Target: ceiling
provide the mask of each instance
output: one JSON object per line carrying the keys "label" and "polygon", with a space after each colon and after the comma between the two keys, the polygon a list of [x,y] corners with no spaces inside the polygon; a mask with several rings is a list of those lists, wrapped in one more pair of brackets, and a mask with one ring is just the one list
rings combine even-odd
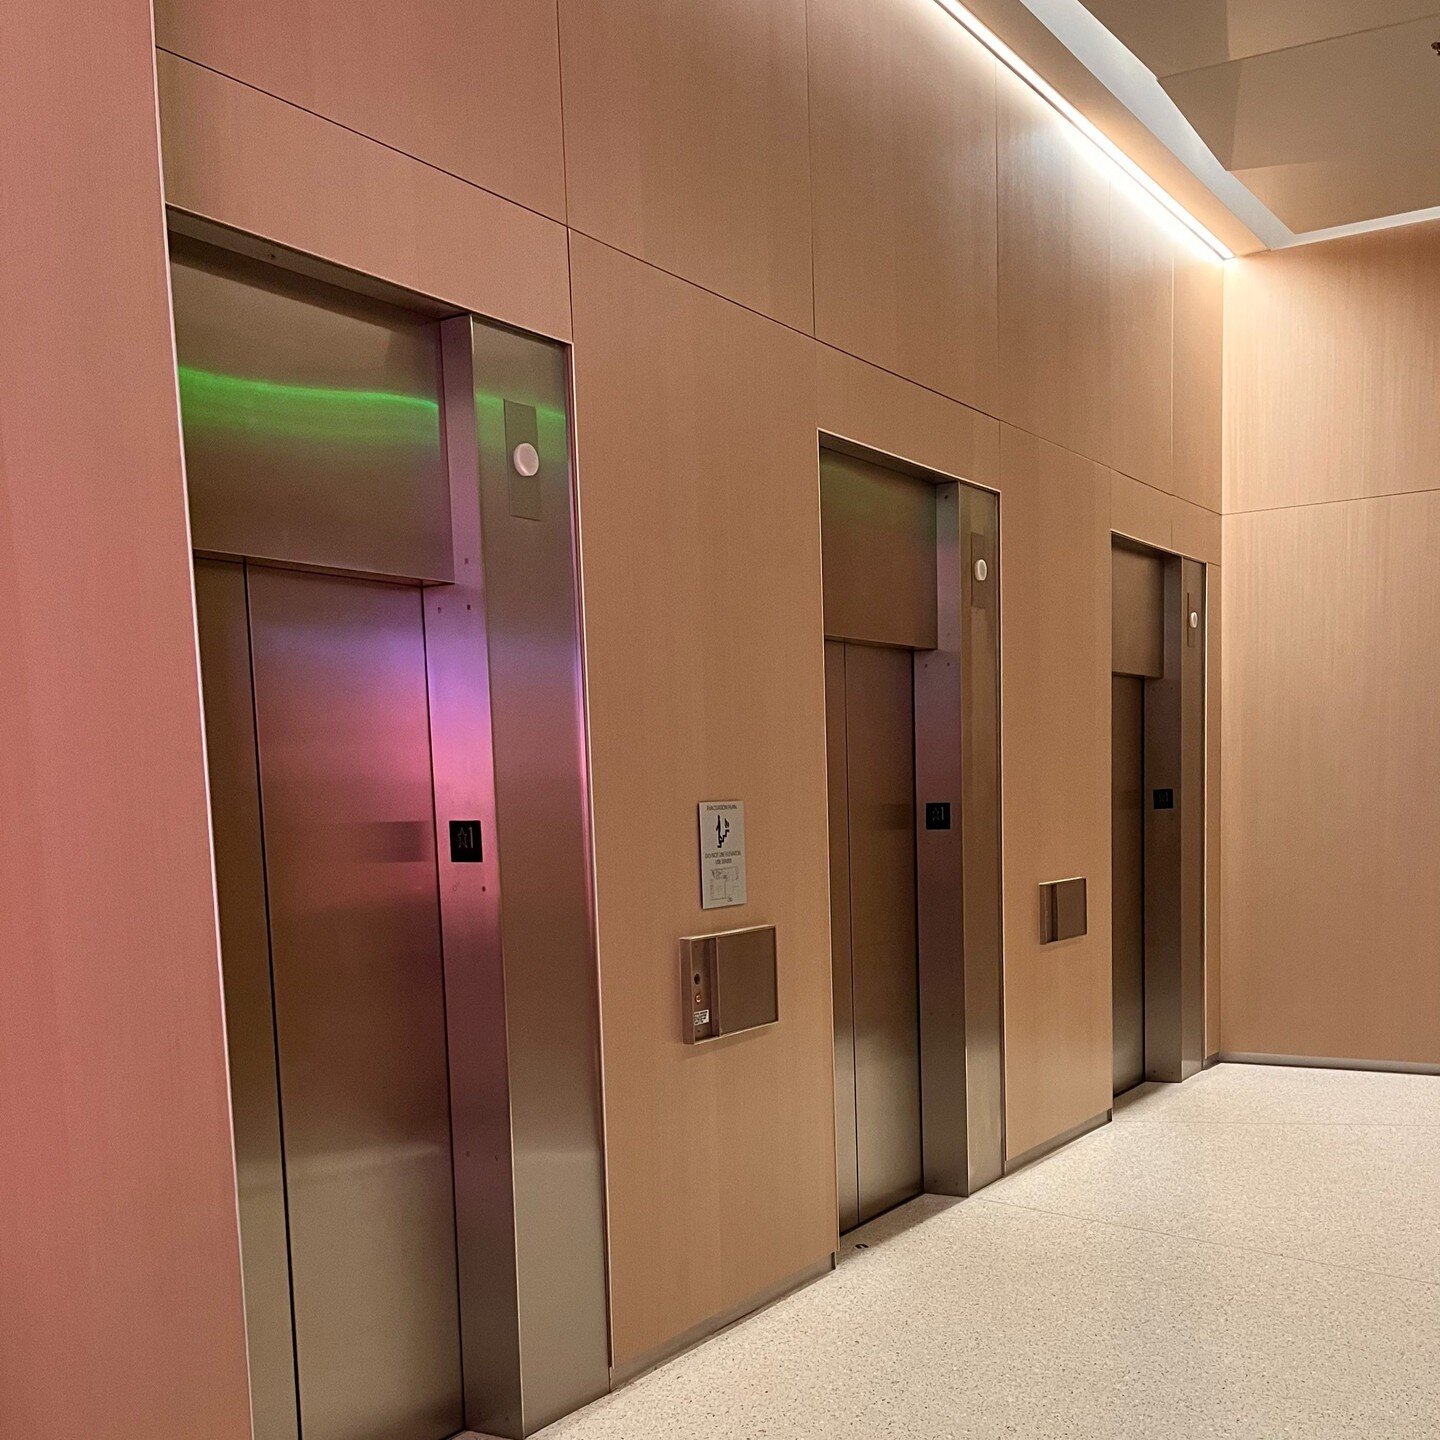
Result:
{"label": "ceiling", "polygon": [[[1217,204],[1233,249],[1275,248],[1440,214],[1440,0],[974,0],[972,7],[1061,91],[1216,232]],[[1138,152],[1125,127],[1147,131]],[[1168,152],[1154,164],[1155,149]]]}
{"label": "ceiling", "polygon": [[1085,0],[1087,8],[1158,77],[1165,91],[1221,163],[1291,230],[1300,234],[1440,206],[1440,51],[1440,5],[1434,0]]}

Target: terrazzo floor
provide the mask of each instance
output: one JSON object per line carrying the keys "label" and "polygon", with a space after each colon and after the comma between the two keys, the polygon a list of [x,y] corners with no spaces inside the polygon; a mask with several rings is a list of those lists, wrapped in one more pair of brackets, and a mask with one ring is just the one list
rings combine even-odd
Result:
{"label": "terrazzo floor", "polygon": [[964,1202],[925,1196],[848,1236],[836,1272],[542,1432],[544,1440],[866,1440],[956,1437],[1440,1437],[1440,1077],[1221,1065],[1180,1086],[1146,1085],[1118,1101],[1114,1123]]}

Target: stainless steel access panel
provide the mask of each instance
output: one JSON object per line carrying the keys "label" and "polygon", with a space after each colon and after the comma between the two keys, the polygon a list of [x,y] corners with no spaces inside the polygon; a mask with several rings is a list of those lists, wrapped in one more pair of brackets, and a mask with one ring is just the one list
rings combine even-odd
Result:
{"label": "stainless steel access panel", "polygon": [[680,941],[681,1039],[687,1044],[696,1044],[775,1024],[779,1018],[775,926],[765,925],[684,938]]}
{"label": "stainless steel access panel", "polygon": [[836,1069],[837,1173],[842,1228],[918,1190],[964,1195],[1000,1176],[1003,1160],[1000,942],[998,501],[989,492],[870,454],[846,442],[828,441],[820,456],[825,609],[832,947]]}
{"label": "stainless steel access panel", "polygon": [[1053,944],[1085,936],[1088,932],[1088,885],[1086,877],[1071,877],[1063,880],[1049,881],[1041,883],[1042,901],[1042,944]]}
{"label": "stainless steel access panel", "polygon": [[255,1440],[441,1440],[467,1428],[510,1437],[528,1434],[608,1389],[598,1037],[576,565],[564,350],[402,297],[355,293],[184,241],[173,252],[176,329],[191,504],[236,1146]]}

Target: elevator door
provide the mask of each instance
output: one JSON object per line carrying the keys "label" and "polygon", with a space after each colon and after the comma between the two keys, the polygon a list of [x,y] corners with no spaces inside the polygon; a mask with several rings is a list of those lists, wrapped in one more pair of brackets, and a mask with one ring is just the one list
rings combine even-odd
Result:
{"label": "elevator door", "polygon": [[1117,1095],[1142,1082],[1145,1071],[1144,978],[1144,775],[1144,680],[1136,675],[1112,675],[1112,927],[1113,1090]]}
{"label": "elevator door", "polygon": [[826,658],[837,1076],[837,1164],[841,1228],[848,1229],[922,1192],[916,879],[913,662],[910,650],[826,641]]}
{"label": "elevator door", "polygon": [[202,559],[196,569],[241,1203],[242,1245],[259,1440],[441,1440],[462,1428],[454,1201],[422,593],[418,588]]}

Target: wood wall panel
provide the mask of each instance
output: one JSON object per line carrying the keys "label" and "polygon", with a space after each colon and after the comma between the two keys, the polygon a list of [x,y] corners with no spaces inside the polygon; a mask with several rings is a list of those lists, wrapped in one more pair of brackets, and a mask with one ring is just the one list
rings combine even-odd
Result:
{"label": "wood wall panel", "polygon": [[[823,662],[814,345],[803,337],[578,235],[574,240],[575,361],[606,1087],[613,1347],[621,1366],[829,1255],[836,1243]],[[698,1049],[681,1044],[675,949],[679,936],[768,921],[778,927],[780,1024]],[[746,801],[750,904],[742,911],[713,913],[698,908],[695,804],[727,797]]]}
{"label": "wood wall panel", "polygon": [[158,56],[167,202],[179,209],[537,333],[563,339],[570,335],[567,235],[564,227],[289,104],[163,52]]}
{"label": "wood wall panel", "polygon": [[1009,424],[1093,459],[1104,457],[1110,439],[1109,178],[1044,101],[1008,71],[997,72],[998,119],[999,317],[1001,339],[999,416]]}
{"label": "wood wall panel", "polygon": [[1221,517],[1215,513],[1177,498],[1171,500],[1173,515],[1173,548],[1176,552],[1210,564],[1219,564],[1221,559]]}
{"label": "wood wall panel", "polygon": [[1435,457],[1440,451],[1440,313],[1440,221],[1246,259],[1228,268],[1225,284],[1225,513],[1434,488],[1440,483]]}
{"label": "wood wall panel", "polygon": [[235,1194],[186,511],[168,298],[149,4],[138,0],[78,8],[21,0],[7,6],[0,56],[0,236],[6,261],[0,308],[0,918],[0,1433],[18,1440],[248,1440],[250,1433]]}
{"label": "wood wall panel", "polygon": [[1440,492],[1430,492],[1225,517],[1223,686],[1224,956],[1221,1035],[1226,1051],[1440,1063],[1440,905],[1440,688],[1432,680],[1440,642]]}
{"label": "wood wall panel", "polygon": [[1150,486],[1114,471],[1109,471],[1111,509],[1110,522],[1112,532],[1161,550],[1171,550],[1174,544],[1175,508],[1173,497]]}
{"label": "wood wall panel", "polygon": [[1168,550],[1210,564],[1219,564],[1221,551],[1221,517],[1215,513],[1115,471],[1110,471],[1111,501],[1111,527],[1113,532],[1159,549]]}
{"label": "wood wall panel", "polygon": [[1109,424],[1105,447],[1097,458],[1124,474],[1165,490],[1172,489],[1174,430],[1172,409],[1174,354],[1173,306],[1176,241],[1151,218],[1149,201],[1135,195],[1129,183],[1110,182],[1109,271],[1106,277],[1109,312],[1108,345],[1110,387],[1105,408]]}
{"label": "wood wall panel", "polygon": [[[1111,1103],[1110,756],[1110,501],[1108,477],[1102,467],[1006,426],[1001,433],[1005,997],[1006,1153],[1011,1159],[1108,1109]],[[1089,925],[1086,937],[1049,946],[1041,944],[1040,883],[1076,875],[1088,877]]]}
{"label": "wood wall panel", "polygon": [[805,0],[709,0],[703,4],[678,4],[671,0],[560,0],[570,223],[578,230],[803,331],[812,329],[811,215]]}
{"label": "wood wall panel", "polygon": [[1440,394],[1434,382],[1440,351],[1440,226],[1430,223],[1283,252],[1229,266],[1225,282],[1224,662],[1221,1044],[1226,1051],[1440,1063],[1440,985],[1434,964],[1440,919],[1432,898],[1440,884],[1439,767],[1440,717],[1432,676],[1440,613],[1435,561],[1440,502],[1434,459],[1440,435]]}
{"label": "wood wall panel", "polygon": [[855,442],[889,456],[994,490],[999,486],[999,424],[994,419],[835,349],[818,345],[818,428],[830,436]]}
{"label": "wood wall panel", "polygon": [[157,41],[162,47],[334,121],[354,131],[557,219],[565,218],[556,0],[406,0],[402,5],[386,0],[155,0]]}
{"label": "wood wall panel", "polygon": [[810,0],[810,93],[813,165],[816,335],[824,341],[993,414],[997,403],[995,60],[933,0]]}
{"label": "wood wall panel", "polygon": [[1173,316],[1174,340],[1173,369],[1173,461],[1170,489],[1185,500],[1219,514],[1221,502],[1224,267],[1193,254],[1181,244],[1175,249]]}

